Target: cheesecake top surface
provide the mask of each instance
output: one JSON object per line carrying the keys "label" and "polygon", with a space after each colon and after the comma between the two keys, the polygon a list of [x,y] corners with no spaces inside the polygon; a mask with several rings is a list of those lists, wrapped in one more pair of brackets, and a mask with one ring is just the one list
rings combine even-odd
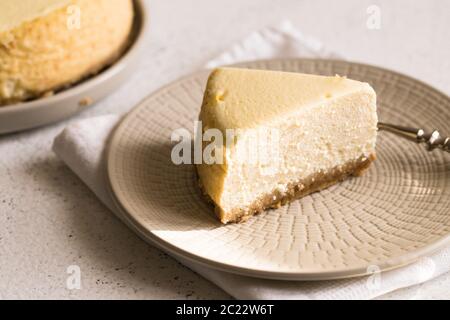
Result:
{"label": "cheesecake top surface", "polygon": [[72,1],[68,0],[0,0],[0,32],[8,31],[17,27],[24,22],[30,21],[50,13],[67,5]]}
{"label": "cheesecake top surface", "polygon": [[257,70],[234,68],[219,68],[214,70],[209,77],[200,117],[203,122],[208,124],[208,126],[222,130],[229,129],[243,129],[252,128],[269,123],[274,120],[284,117],[303,108],[321,103],[327,103],[333,99],[353,92],[360,91],[374,92],[369,84],[337,76],[330,77],[297,73],[262,70]]}

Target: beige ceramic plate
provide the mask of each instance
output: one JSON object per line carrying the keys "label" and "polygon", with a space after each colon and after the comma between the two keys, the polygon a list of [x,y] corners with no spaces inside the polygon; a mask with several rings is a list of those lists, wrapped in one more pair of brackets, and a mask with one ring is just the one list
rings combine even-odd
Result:
{"label": "beige ceramic plate", "polygon": [[[241,224],[222,225],[214,218],[211,206],[205,202],[198,188],[193,166],[171,164],[171,132],[181,126],[193,130],[193,123],[197,118],[208,71],[202,72],[182,79],[160,90],[145,100],[124,119],[113,136],[108,155],[108,172],[111,188],[127,222],[145,238],[178,256],[218,269],[250,276],[277,279],[312,280],[359,276],[374,270],[373,265],[385,270],[408,264],[450,242],[450,156],[438,150],[428,154],[423,147],[384,132],[380,133],[377,147],[378,159],[365,176],[352,179],[278,209],[269,211]],[[340,61],[299,59],[295,60],[277,60],[246,63],[246,67],[331,75],[338,74],[371,83],[378,94],[379,115],[382,121],[430,129],[439,128],[445,130],[450,122],[450,99],[432,88],[411,78],[376,67]]]}
{"label": "beige ceramic plate", "polygon": [[90,78],[57,93],[53,96],[39,99],[24,103],[0,107],[0,134],[10,133],[33,128],[59,121],[63,119],[71,116],[87,108],[117,89],[136,69],[138,60],[138,56],[143,40],[143,36],[148,24],[146,12],[143,0],[135,0],[135,9],[136,15],[134,28],[131,38],[132,44],[125,54],[114,64],[97,75]]}

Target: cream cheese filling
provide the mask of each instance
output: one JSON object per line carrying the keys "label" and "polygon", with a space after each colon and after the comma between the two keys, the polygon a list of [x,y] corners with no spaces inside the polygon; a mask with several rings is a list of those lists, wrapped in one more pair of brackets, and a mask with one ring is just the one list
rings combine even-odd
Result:
{"label": "cream cheese filling", "polygon": [[[314,173],[323,172],[335,167],[342,166],[349,162],[364,156],[368,157],[375,152],[377,129],[376,100],[373,90],[362,90],[332,100],[332,101],[301,109],[295,113],[268,124],[269,127],[278,128],[280,132],[278,157],[272,158],[270,164],[265,164],[277,170],[264,170],[261,165],[248,164],[236,158],[236,147],[228,151],[227,158],[227,170],[224,178],[222,191],[217,200],[220,207],[226,212],[236,208],[246,208],[257,198],[271,193],[276,189],[282,192],[287,184],[296,182]],[[245,136],[236,143],[244,143]]]}
{"label": "cream cheese filling", "polygon": [[23,23],[46,15],[69,4],[71,0],[0,0],[0,33],[6,31],[13,29],[19,26]]}

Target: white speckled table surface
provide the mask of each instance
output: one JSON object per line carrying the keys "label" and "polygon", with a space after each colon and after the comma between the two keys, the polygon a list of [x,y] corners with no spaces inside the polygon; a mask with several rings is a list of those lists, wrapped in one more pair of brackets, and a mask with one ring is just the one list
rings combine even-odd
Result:
{"label": "white speckled table surface", "polygon": [[[149,93],[180,76],[197,70],[205,60],[219,53],[232,43],[255,30],[288,18],[304,33],[321,39],[329,48],[344,53],[348,59],[382,66],[419,78],[450,95],[450,42],[447,37],[450,26],[450,2],[439,0],[420,1],[402,0],[349,0],[337,1],[323,0],[309,1],[287,0],[275,2],[268,0],[229,0],[225,2],[206,0],[187,1],[181,0],[148,0],[152,25],[142,67],[152,71],[144,77],[135,76],[117,92],[92,108],[73,118],[58,124],[18,134],[0,136],[0,298],[75,299],[96,298],[117,299],[227,299],[229,295],[158,250],[146,244],[113,216],[96,198],[92,193],[51,151],[52,138],[67,124],[78,119],[109,113],[124,113],[144,97],[135,88],[137,83]],[[381,298],[394,299],[422,298],[427,299],[450,299],[450,272],[422,285],[393,292]],[[72,265],[80,266],[81,273],[81,290],[69,290],[66,285],[67,268]],[[366,25],[367,9],[373,3],[381,8],[381,29],[369,30]],[[128,102],[114,98],[126,93],[129,97]]]}

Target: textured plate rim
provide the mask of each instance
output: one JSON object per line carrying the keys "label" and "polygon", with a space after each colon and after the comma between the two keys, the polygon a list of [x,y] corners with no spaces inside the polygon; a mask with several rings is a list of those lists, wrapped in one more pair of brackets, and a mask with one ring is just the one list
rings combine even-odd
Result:
{"label": "textured plate rim", "polygon": [[142,46],[145,32],[148,27],[148,18],[144,1],[140,0],[133,0],[138,16],[137,18],[139,22],[137,30],[133,40],[129,47],[124,54],[122,54],[118,60],[101,72],[68,88],[61,91],[52,96],[35,99],[28,102],[0,106],[0,117],[7,114],[24,112],[30,109],[34,109],[51,104],[61,102],[75,96],[79,95],[89,89],[100,85],[106,80],[113,77],[126,67],[130,60],[133,60]]}
{"label": "textured plate rim", "polygon": [[[208,73],[208,68],[200,71],[184,76],[158,89],[145,98],[123,117],[114,130],[108,142],[106,153],[106,177],[108,190],[120,214],[119,218],[135,231],[141,238],[173,255],[182,259],[221,271],[249,277],[277,280],[287,280],[308,281],[342,279],[365,276],[373,273],[362,267],[339,269],[332,271],[323,271],[319,272],[313,271],[275,271],[252,268],[248,268],[220,262],[197,255],[173,245],[144,227],[140,220],[123,204],[118,188],[113,178],[113,156],[114,148],[123,131],[127,128],[127,120],[131,118],[143,108],[148,100],[152,99],[156,95],[172,87],[176,87],[181,81]],[[384,272],[402,267],[415,262],[426,255],[432,254],[450,243],[450,233],[437,240],[420,248],[389,259],[376,265],[380,271]],[[245,66],[251,63],[274,63],[286,61],[304,61],[334,63],[343,63],[355,66],[367,67],[408,79],[429,90],[433,91],[446,99],[450,100],[449,96],[428,84],[407,75],[384,68],[368,64],[335,59],[297,58],[284,59],[270,59],[246,61],[230,65],[231,66]]]}

